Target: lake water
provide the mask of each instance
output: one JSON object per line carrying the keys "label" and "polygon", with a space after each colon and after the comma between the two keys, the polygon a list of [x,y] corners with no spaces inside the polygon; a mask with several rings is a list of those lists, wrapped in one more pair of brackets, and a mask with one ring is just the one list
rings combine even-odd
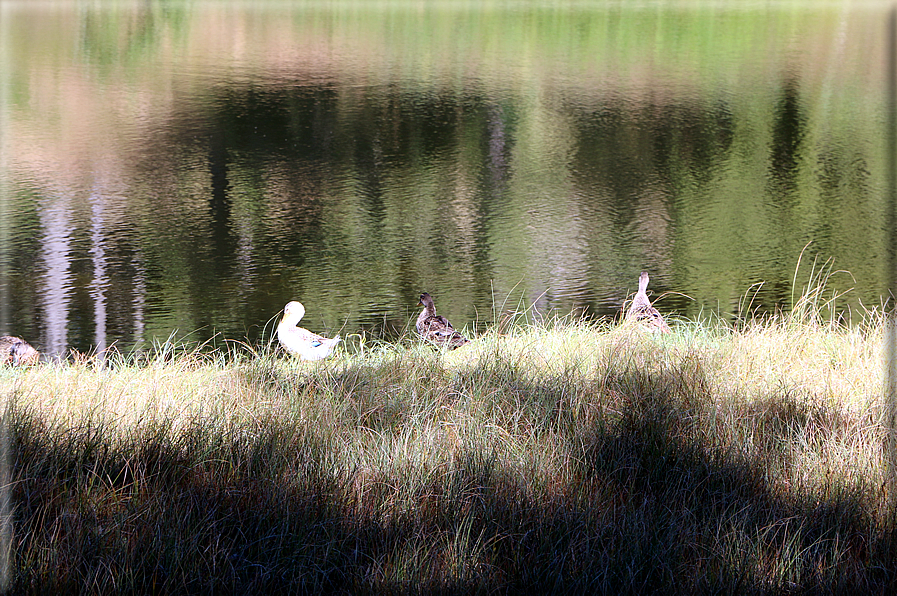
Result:
{"label": "lake water", "polygon": [[790,2],[91,2],[0,2],[0,332],[21,335],[49,354],[116,346],[125,351],[170,337],[264,340],[284,303],[300,299],[308,310],[303,325],[318,332],[394,339],[417,314],[417,295],[427,290],[454,325],[483,330],[501,309],[529,307],[537,316],[575,312],[591,318],[615,316],[646,269],[661,312],[691,319],[718,314],[728,321],[744,314],[745,295],[759,311],[791,308],[798,256],[809,243],[796,279],[805,284],[814,257],[844,271],[830,280],[840,308],[879,306],[886,291],[884,208],[884,92],[886,4]]}

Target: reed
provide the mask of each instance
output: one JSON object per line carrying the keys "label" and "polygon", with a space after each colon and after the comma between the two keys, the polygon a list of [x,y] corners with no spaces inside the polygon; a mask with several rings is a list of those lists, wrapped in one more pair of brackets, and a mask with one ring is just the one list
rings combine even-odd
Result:
{"label": "reed", "polygon": [[210,354],[165,343],[151,353],[0,370],[9,496],[13,519],[6,587],[17,593],[84,592],[227,593],[494,593],[802,592],[887,591],[895,585],[893,528],[889,523],[880,407],[883,357],[881,316],[870,313],[850,328],[806,315],[746,321],[736,329],[722,323],[677,322],[671,334],[651,335],[625,324],[514,317],[453,352],[437,352],[409,341],[368,345],[358,352],[315,363],[296,362],[265,347],[234,346]]}

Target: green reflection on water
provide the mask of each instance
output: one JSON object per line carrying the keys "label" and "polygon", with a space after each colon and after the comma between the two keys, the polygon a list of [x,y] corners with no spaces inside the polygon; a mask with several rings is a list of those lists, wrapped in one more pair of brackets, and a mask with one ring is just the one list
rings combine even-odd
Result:
{"label": "green reflection on water", "polygon": [[[70,2],[4,10],[5,112],[11,124],[2,144],[7,232],[3,279],[12,304],[3,329],[46,339],[61,334],[81,350],[96,343],[99,306],[108,307],[104,333],[124,344],[169,335],[172,329],[252,337],[290,299],[304,300],[310,327],[320,332],[364,329],[394,337],[408,323],[420,290],[435,294],[438,306],[453,322],[483,325],[492,320],[493,296],[536,304],[539,310],[582,308],[594,316],[617,312],[643,268],[652,271],[652,288],[687,293],[665,299],[661,309],[695,317],[705,308],[731,315],[751,283],[766,281],[757,301],[763,307],[788,306],[797,256],[806,244],[857,279],[853,303],[876,304],[883,291],[881,76],[874,56],[882,55],[881,13],[848,5],[764,4],[403,3]],[[64,268],[70,288],[62,304],[47,302],[45,275]],[[54,229],[46,209],[64,198],[69,214],[65,228]],[[52,255],[37,241],[62,234],[70,247]],[[51,333],[49,310],[61,308],[68,327]]]}

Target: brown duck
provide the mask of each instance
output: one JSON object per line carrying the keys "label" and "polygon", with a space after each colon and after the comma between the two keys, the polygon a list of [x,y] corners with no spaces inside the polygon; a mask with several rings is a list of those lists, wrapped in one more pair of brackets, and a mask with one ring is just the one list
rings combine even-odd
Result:
{"label": "brown duck", "polygon": [[429,293],[425,292],[420,295],[418,306],[424,306],[424,310],[419,314],[416,324],[417,332],[426,340],[440,346],[447,346],[451,349],[455,349],[470,341],[459,333],[446,318],[440,315],[436,315],[434,301]]}
{"label": "brown duck", "polygon": [[20,338],[12,336],[0,336],[0,362],[4,365],[12,365],[14,366],[35,364],[39,361],[40,353],[24,340]]}
{"label": "brown duck", "polygon": [[647,272],[643,271],[640,276],[639,281],[639,289],[634,298],[625,316],[626,321],[637,321],[652,331],[659,331],[662,333],[669,333],[670,329],[660,312],[651,304],[646,292],[649,281],[649,276]]}

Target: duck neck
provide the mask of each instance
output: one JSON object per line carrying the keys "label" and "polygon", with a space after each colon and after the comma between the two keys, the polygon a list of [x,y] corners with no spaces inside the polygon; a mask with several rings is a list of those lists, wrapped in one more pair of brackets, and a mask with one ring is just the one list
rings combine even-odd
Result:
{"label": "duck neck", "polygon": [[435,316],[435,307],[432,302],[424,304],[424,310],[420,314],[418,318],[419,321],[422,321],[434,316]]}
{"label": "duck neck", "polygon": [[279,328],[288,329],[296,327],[298,325],[299,319],[294,315],[288,315],[284,316],[279,325]]}
{"label": "duck neck", "polygon": [[647,286],[649,282],[649,276],[646,274],[641,274],[639,281],[639,293],[646,293]]}

